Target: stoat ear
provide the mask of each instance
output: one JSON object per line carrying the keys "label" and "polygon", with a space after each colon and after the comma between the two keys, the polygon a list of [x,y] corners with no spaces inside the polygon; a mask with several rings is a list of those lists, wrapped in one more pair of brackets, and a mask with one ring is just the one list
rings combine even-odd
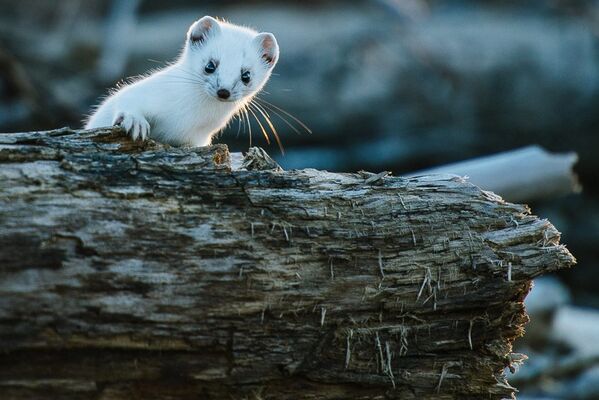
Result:
{"label": "stoat ear", "polygon": [[193,23],[189,29],[188,34],[188,40],[193,44],[200,44],[204,42],[208,37],[214,35],[220,31],[220,26],[217,20],[209,16],[205,16]]}
{"label": "stoat ear", "polygon": [[279,47],[277,41],[275,37],[272,33],[259,33],[254,40],[255,44],[256,43],[261,54],[262,59],[266,62],[269,67],[274,67],[278,60],[279,56]]}

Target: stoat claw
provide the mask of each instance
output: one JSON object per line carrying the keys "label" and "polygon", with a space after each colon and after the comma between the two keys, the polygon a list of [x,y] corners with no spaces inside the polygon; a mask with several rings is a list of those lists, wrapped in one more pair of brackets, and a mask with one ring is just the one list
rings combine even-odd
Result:
{"label": "stoat claw", "polygon": [[119,112],[116,117],[113,124],[122,127],[131,137],[135,142],[139,137],[143,142],[149,136],[150,130],[150,125],[146,119],[140,114],[133,113],[127,112]]}

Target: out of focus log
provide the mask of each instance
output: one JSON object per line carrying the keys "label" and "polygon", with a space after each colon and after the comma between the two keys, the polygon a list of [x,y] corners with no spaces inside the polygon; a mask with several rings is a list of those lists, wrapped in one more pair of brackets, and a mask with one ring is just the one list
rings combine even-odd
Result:
{"label": "out of focus log", "polygon": [[260,151],[254,151],[236,169],[225,146],[185,149],[132,143],[117,130],[74,131],[66,130],[0,136],[0,399],[125,399],[510,399],[515,391],[507,382],[503,370],[521,358],[511,353],[511,342],[522,333],[527,318],[522,303],[533,277],[571,265],[575,260],[559,242],[559,234],[549,222],[533,217],[525,206],[511,204],[459,178],[444,176],[395,178],[382,174],[339,174],[312,170],[282,171]]}
{"label": "out of focus log", "polygon": [[418,172],[411,175],[432,174],[454,174],[460,176],[467,176],[470,182],[484,189],[497,193],[507,200],[517,202],[528,202],[580,191],[581,187],[573,169],[578,159],[577,153],[554,154],[546,151],[537,145],[523,148],[495,155],[442,166]]}
{"label": "out of focus log", "polygon": [[104,40],[102,44],[101,56],[98,63],[98,77],[104,82],[111,82],[121,77],[125,69],[128,59],[130,42],[122,39],[132,36],[136,21],[138,8],[141,2],[140,0],[113,0],[111,3],[109,16],[104,31]]}

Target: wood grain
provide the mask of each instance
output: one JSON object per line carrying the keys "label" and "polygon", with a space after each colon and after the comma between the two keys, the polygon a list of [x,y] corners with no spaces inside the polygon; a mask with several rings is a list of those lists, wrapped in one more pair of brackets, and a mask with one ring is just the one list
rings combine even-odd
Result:
{"label": "wood grain", "polygon": [[312,170],[284,171],[268,162],[243,161],[254,169],[233,168],[226,145],[179,150],[154,143],[132,143],[117,128],[84,131],[64,130],[0,135],[0,397],[4,399],[56,398],[71,399],[508,399],[515,393],[503,373],[519,356],[511,354],[511,342],[522,333],[527,318],[522,303],[535,276],[571,266],[575,260],[559,241],[559,232],[548,222],[531,215],[527,206],[511,204],[458,178],[447,176],[392,177],[387,174],[343,174]]}

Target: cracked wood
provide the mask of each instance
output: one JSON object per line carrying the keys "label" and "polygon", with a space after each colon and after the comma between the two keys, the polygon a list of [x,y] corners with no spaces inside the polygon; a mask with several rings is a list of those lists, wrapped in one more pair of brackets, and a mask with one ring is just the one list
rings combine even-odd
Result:
{"label": "cracked wood", "polygon": [[[559,234],[549,222],[534,217],[526,206],[511,204],[454,176],[391,177],[387,174],[343,174],[312,170],[282,171],[271,159],[235,161],[224,145],[179,150],[154,143],[133,144],[116,129],[64,130],[0,135],[0,346],[0,397],[11,399],[47,397],[70,399],[224,399],[504,399],[515,393],[502,372],[519,356],[511,354],[511,342],[522,333],[527,318],[522,303],[535,276],[573,265],[574,259],[559,241]],[[261,157],[262,151],[251,151],[249,157]]]}

